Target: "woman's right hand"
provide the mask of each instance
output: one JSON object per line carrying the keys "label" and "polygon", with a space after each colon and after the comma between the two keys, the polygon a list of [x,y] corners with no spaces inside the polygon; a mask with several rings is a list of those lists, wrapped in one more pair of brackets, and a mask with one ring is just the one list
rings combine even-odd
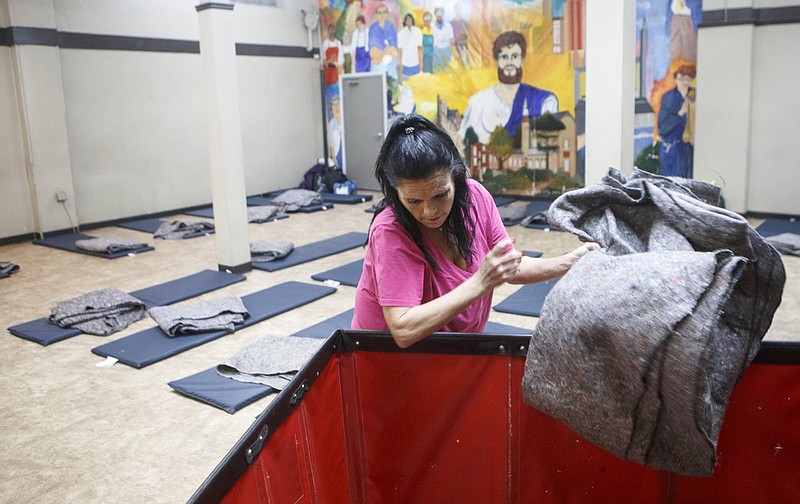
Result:
{"label": "woman's right hand", "polygon": [[481,286],[484,293],[489,291],[515,277],[518,273],[522,255],[521,253],[514,249],[512,239],[506,239],[498,243],[487,253],[474,277]]}

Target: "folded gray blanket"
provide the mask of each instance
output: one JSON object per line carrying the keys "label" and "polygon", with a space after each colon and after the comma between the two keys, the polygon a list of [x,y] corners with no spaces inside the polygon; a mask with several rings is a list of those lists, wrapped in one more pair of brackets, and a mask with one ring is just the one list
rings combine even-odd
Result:
{"label": "folded gray blanket", "polygon": [[190,221],[176,220],[174,221],[166,221],[159,226],[154,233],[154,238],[171,239],[182,239],[187,235],[213,231],[215,227],[213,223],[202,221]]}
{"label": "folded gray blanket", "polygon": [[299,208],[322,203],[322,199],[319,192],[303,189],[290,189],[285,191],[271,200],[271,204],[279,206],[282,212],[296,212]]}
{"label": "folded gray blanket", "polygon": [[765,238],[767,242],[776,248],[780,253],[790,255],[800,256],[800,234],[792,233],[782,233]]}
{"label": "folded gray blanket", "polygon": [[551,205],[548,217],[552,225],[604,246],[604,250],[587,254],[554,287],[546,299],[530,345],[523,378],[523,396],[526,403],[556,418],[590,441],[620,457],[660,469],[695,476],[707,476],[713,472],[720,426],[732,389],[755,356],[781,299],[786,276],[779,254],[754,231],[743,217],[718,207],[719,189],[699,181],[655,176],[635,170],[630,180],[612,168],[600,184],[565,193]]}
{"label": "folded gray blanket", "polygon": [[145,316],[145,305],[138,299],[118,289],[108,288],[90,292],[72,299],[58,302],[51,310],[49,321],[65,328],[74,327],[85,333],[100,335],[108,335],[122,330],[132,323],[137,321]]}
{"label": "folded gray blanket", "polygon": [[281,213],[279,207],[271,205],[263,205],[261,206],[257,206],[247,207],[247,216],[248,222],[255,223],[262,223],[276,217]]}
{"label": "folded gray blanket", "polygon": [[101,253],[114,253],[127,250],[134,251],[146,247],[147,243],[122,237],[107,237],[103,238],[95,238],[75,241],[75,246],[80,249]]}
{"label": "folded gray blanket", "polygon": [[0,260],[0,274],[9,275],[15,273],[19,270],[19,265],[9,261]]}
{"label": "folded gray blanket", "polygon": [[161,306],[151,307],[148,312],[166,334],[171,337],[187,334],[224,330],[230,332],[235,331],[235,324],[241,324],[250,314],[238,296],[225,296],[209,300],[195,303],[175,306]]}
{"label": "folded gray blanket", "polygon": [[262,338],[249,345],[226,361],[216,367],[218,374],[239,381],[264,384],[280,390],[291,375],[301,369],[320,347],[324,343],[324,339],[269,335]]}
{"label": "folded gray blanket", "polygon": [[250,244],[251,260],[253,262],[266,262],[285,257],[293,251],[294,247],[293,243],[290,241],[276,241],[276,242],[261,240],[256,240]]}

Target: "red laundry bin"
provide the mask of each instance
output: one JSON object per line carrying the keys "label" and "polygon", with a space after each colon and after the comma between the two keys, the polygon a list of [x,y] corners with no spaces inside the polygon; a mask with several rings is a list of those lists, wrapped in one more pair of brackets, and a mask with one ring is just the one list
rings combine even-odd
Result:
{"label": "red laundry bin", "polygon": [[191,498],[191,502],[364,504],[383,503],[716,503],[800,503],[800,342],[767,342],[735,388],[726,411],[717,449],[717,466],[711,477],[697,478],[659,471],[620,459],[584,440],[564,425],[524,404],[520,390],[529,337],[477,334],[436,334],[406,350],[398,349],[388,334],[363,331],[337,331],[257,419]]}

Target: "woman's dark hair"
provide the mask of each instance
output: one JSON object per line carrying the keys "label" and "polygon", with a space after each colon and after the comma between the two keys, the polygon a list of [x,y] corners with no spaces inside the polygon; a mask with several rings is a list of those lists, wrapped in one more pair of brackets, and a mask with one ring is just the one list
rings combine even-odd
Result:
{"label": "woman's dark hair", "polygon": [[469,263],[473,259],[472,244],[472,231],[474,227],[474,220],[467,182],[467,169],[453,141],[449,135],[426,118],[416,115],[409,115],[396,120],[389,130],[376,162],[375,175],[381,187],[384,197],[378,206],[375,216],[387,206],[393,209],[398,223],[403,227],[424,254],[429,264],[435,269],[440,268],[424,244],[420,225],[402,203],[396,189],[398,182],[424,179],[442,172],[448,172],[452,177],[454,188],[454,200],[452,209],[442,227],[449,242],[456,246],[461,256]]}
{"label": "woman's dark hair", "polygon": [[412,26],[415,26],[415,20],[414,16],[410,13],[408,13],[404,16],[403,21],[403,27],[405,27],[406,21],[406,20],[410,18],[412,22]]}

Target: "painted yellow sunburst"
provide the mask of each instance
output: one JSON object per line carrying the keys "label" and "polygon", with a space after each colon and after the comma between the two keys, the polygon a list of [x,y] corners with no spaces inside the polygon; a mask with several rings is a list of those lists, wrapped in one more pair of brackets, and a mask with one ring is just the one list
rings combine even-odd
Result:
{"label": "painted yellow sunburst", "polygon": [[533,7],[493,7],[489,1],[478,15],[474,12],[470,15],[469,65],[465,65],[455,57],[446,69],[433,74],[422,73],[408,79],[402,83],[412,89],[418,113],[431,119],[435,118],[438,98],[444,99],[448,107],[464,112],[469,99],[473,94],[498,82],[495,62],[492,53],[492,45],[495,37],[502,32],[512,30],[519,31],[527,40],[528,46],[523,68],[523,81],[537,87],[552,91],[558,96],[560,109],[574,115],[575,93],[575,77],[569,54],[553,54],[552,49],[552,20],[545,18],[541,9]]}

